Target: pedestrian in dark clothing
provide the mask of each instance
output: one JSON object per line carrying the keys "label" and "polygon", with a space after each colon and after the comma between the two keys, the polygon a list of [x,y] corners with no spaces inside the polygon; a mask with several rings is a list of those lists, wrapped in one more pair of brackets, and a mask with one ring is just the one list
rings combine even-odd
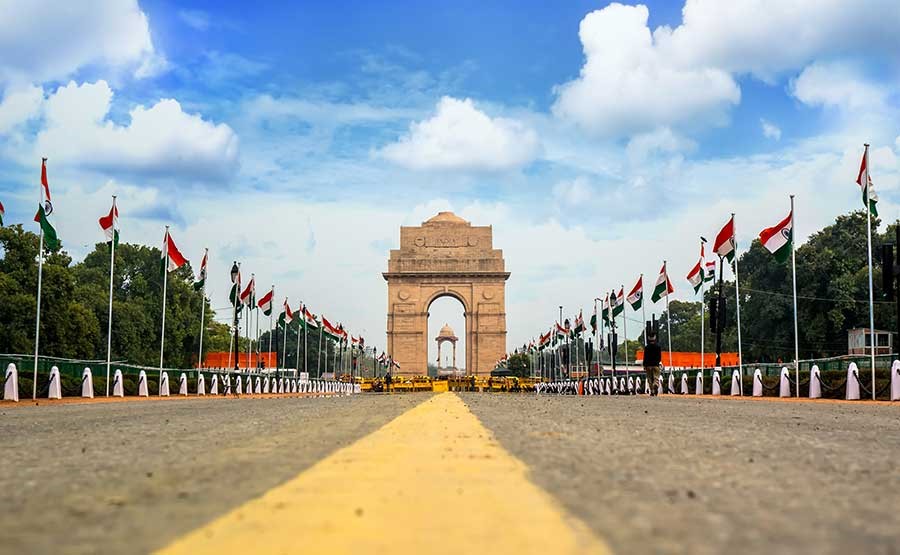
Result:
{"label": "pedestrian in dark clothing", "polygon": [[643,364],[647,380],[650,386],[650,396],[657,396],[659,386],[661,355],[661,350],[657,342],[657,337],[651,334],[648,338],[648,343],[644,349]]}

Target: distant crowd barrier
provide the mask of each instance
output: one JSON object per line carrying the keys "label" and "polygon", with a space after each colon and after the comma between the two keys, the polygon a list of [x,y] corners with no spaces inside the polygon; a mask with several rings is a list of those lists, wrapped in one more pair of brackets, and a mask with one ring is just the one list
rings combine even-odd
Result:
{"label": "distant crowd barrier", "polygon": [[[198,371],[195,379],[191,380],[187,372],[181,372],[178,379],[178,396],[189,396],[192,389],[196,396],[206,396],[206,376],[210,377],[210,396],[255,394],[286,395],[307,394],[337,396],[351,395],[361,393],[360,384],[332,380],[306,379],[290,376],[258,375],[258,374]],[[170,397],[169,372],[164,370],[158,374],[158,385],[149,379],[147,370],[140,370],[131,396],[150,397],[152,388],[159,397]],[[46,377],[46,383],[39,390],[39,399],[63,399],[63,378],[58,367],[54,365]],[[9,363],[4,374],[3,400],[18,402],[22,385],[18,370],[14,363]],[[78,385],[69,384],[74,392],[68,397],[95,398],[95,378],[90,367],[84,367]],[[121,369],[116,369],[110,389],[110,395],[114,397],[126,397],[125,380]],[[27,389],[32,388],[29,380]]]}
{"label": "distant crowd barrier", "polygon": [[[755,397],[769,395],[783,398],[798,397],[798,389],[807,391],[803,396],[812,399],[823,398],[823,391],[833,398],[839,393],[841,398],[848,400],[859,400],[864,393],[866,398],[872,398],[872,392],[868,387],[869,382],[860,376],[858,365],[852,361],[847,368],[845,377],[838,379],[835,372],[830,372],[833,381],[829,383],[823,380],[822,373],[816,364],[811,367],[807,379],[797,383],[786,366],[782,367],[776,381],[765,380],[760,369],[754,369],[749,394]],[[650,393],[650,386],[644,374],[639,372],[630,372],[628,376],[603,376],[577,380],[558,380],[534,384],[537,395],[636,395]],[[721,376],[718,370],[713,371],[710,386],[706,387],[704,376],[701,371],[695,371],[693,377],[693,392],[689,388],[689,371],[676,371],[667,372],[666,380],[661,375],[658,382],[658,391],[662,394],[686,394],[720,396],[722,392]],[[882,376],[875,384],[881,383],[874,395],[878,398],[886,396],[892,401],[900,401],[900,359],[891,363],[888,380]],[[744,384],[739,370],[733,370],[727,386],[731,397],[744,395]]]}

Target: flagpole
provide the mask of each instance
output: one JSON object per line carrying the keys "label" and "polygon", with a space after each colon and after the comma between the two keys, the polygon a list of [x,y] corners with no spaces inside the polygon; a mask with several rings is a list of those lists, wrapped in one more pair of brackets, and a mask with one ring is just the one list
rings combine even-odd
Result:
{"label": "flagpole", "polygon": [[[199,339],[200,347],[199,345],[198,360],[198,369],[202,368],[202,360],[203,334],[205,326],[205,310],[206,298],[205,294],[206,276],[205,270],[203,270],[203,284],[201,288],[201,317]],[[208,254],[208,248],[205,248],[204,259],[207,260]]]}
{"label": "flagpole", "polygon": [[643,295],[643,273],[640,274],[641,292],[642,322],[644,341],[644,345],[646,349],[647,344],[646,321],[646,309],[644,300]]}
{"label": "flagpole", "polygon": [[[299,375],[300,369],[300,332],[301,326],[305,325],[305,306],[301,301],[300,312],[300,318],[298,324],[297,350],[296,355],[296,370]],[[305,350],[304,355],[305,357]]]}
{"label": "flagpole", "polygon": [[795,348],[795,365],[796,393],[796,397],[799,397],[799,389],[800,385],[799,372],[799,345],[798,322],[797,296],[796,275],[795,240],[794,239],[794,195],[790,194],[791,212],[791,249],[792,271],[793,302],[794,322]]}
{"label": "flagpole", "polygon": [[285,367],[286,360],[284,360],[286,356],[286,339],[288,331],[287,312],[288,305],[287,304],[287,297],[284,304],[285,311],[285,316],[284,320],[285,328],[283,334],[282,366]]}
{"label": "flagpole", "polygon": [[869,298],[870,334],[870,354],[872,389],[872,398],[874,401],[876,397],[875,376],[875,351],[876,341],[874,323],[874,305],[873,282],[872,247],[871,208],[870,192],[869,187],[871,170],[869,163],[869,144],[865,144],[865,160],[866,172],[864,189],[866,204],[865,208],[867,223],[867,239]]}
{"label": "flagpole", "polygon": [[321,349],[322,343],[322,338],[324,323],[319,327],[320,330],[318,342],[317,355],[317,375],[318,379],[321,379],[322,372],[321,371],[321,367],[322,353]]}
{"label": "flagpole", "polygon": [[164,347],[165,318],[166,314],[166,304],[167,282],[169,255],[168,251],[169,239],[168,233],[169,227],[167,224],[165,233],[163,266],[164,274],[163,300],[162,317],[161,341],[160,356],[159,377],[160,381],[163,367]]}
{"label": "flagpole", "polygon": [[[734,234],[734,264],[733,268],[735,277],[735,284],[737,324],[738,358],[739,373],[742,381],[743,377],[743,361],[742,352],[740,308],[739,278],[738,271],[739,262],[736,235],[736,228],[733,224]],[[734,220],[734,213],[732,213],[732,223]],[[799,380],[798,382],[798,396],[799,394]]]}
{"label": "flagpole", "polygon": [[252,338],[251,334],[253,310],[254,301],[255,279],[255,274],[251,272],[251,279],[249,283],[248,301],[247,305],[248,311],[247,326],[246,324],[245,334],[248,340],[248,352],[247,370],[250,370],[252,354]]}
{"label": "flagpole", "polygon": [[[41,334],[41,279],[44,273],[44,226],[41,227],[38,250],[38,287],[37,310],[37,318],[34,328],[34,377],[32,382],[31,395],[32,400],[37,399],[37,366],[38,348],[40,344]],[[41,202],[38,206],[39,211],[44,202],[44,193],[41,189]]]}
{"label": "flagpole", "polygon": [[111,357],[111,343],[112,321],[113,286],[115,250],[116,218],[115,214],[116,210],[116,195],[112,195],[113,205],[111,212],[113,216],[112,223],[112,240],[110,246],[110,256],[109,293],[108,316],[108,335],[107,350],[106,373],[106,396],[109,397],[109,388]]}
{"label": "flagpole", "polygon": [[671,374],[672,368],[672,358],[671,335],[671,314],[669,310],[669,283],[667,269],[667,261],[664,259],[664,271],[666,298],[667,326],[667,337],[669,356],[669,371]]}
{"label": "flagpole", "polygon": [[705,293],[706,271],[706,264],[704,244],[702,237],[701,238],[701,255],[700,259],[701,275],[701,329],[701,376],[705,370]]}
{"label": "flagpole", "polygon": [[[272,349],[273,323],[274,306],[273,306],[275,295],[274,284],[272,284],[271,293],[270,308],[269,313],[270,320],[270,324],[268,348],[268,353],[271,353]],[[269,355],[267,354],[267,369],[269,361],[268,358]]]}
{"label": "flagpole", "polygon": [[623,318],[623,333],[624,337],[623,342],[625,353],[625,360],[626,378],[629,374],[628,359],[627,332],[627,312],[625,309],[624,284],[622,284],[620,289],[623,294],[623,306],[622,310]]}
{"label": "flagpole", "polygon": [[[304,304],[302,318],[303,318],[302,322],[304,326],[304,346],[303,350],[304,354],[303,366],[304,372],[308,377],[308,354],[307,350],[308,342],[308,323],[306,319],[307,310]],[[299,365],[298,370],[299,372]]]}

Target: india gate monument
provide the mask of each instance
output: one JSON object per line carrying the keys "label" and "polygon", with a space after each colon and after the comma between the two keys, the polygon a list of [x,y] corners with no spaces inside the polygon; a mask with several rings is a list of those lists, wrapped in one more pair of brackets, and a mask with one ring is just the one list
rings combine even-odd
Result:
{"label": "india gate monument", "polygon": [[402,226],[400,230],[400,249],[391,249],[387,272],[382,273],[388,285],[387,352],[400,366],[397,375],[426,375],[428,359],[428,314],[430,305],[441,296],[455,297],[464,306],[466,374],[488,375],[506,352],[505,282],[509,277],[501,250],[492,248],[492,226],[475,226],[450,212],[441,212],[418,227]]}

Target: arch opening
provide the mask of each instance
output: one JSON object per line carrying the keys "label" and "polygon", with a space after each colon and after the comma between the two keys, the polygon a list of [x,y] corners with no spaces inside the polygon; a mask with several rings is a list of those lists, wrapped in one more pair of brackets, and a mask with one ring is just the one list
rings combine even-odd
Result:
{"label": "arch opening", "polygon": [[432,299],[427,308],[428,376],[456,374],[464,375],[466,366],[466,313],[463,301],[454,294],[442,294]]}

